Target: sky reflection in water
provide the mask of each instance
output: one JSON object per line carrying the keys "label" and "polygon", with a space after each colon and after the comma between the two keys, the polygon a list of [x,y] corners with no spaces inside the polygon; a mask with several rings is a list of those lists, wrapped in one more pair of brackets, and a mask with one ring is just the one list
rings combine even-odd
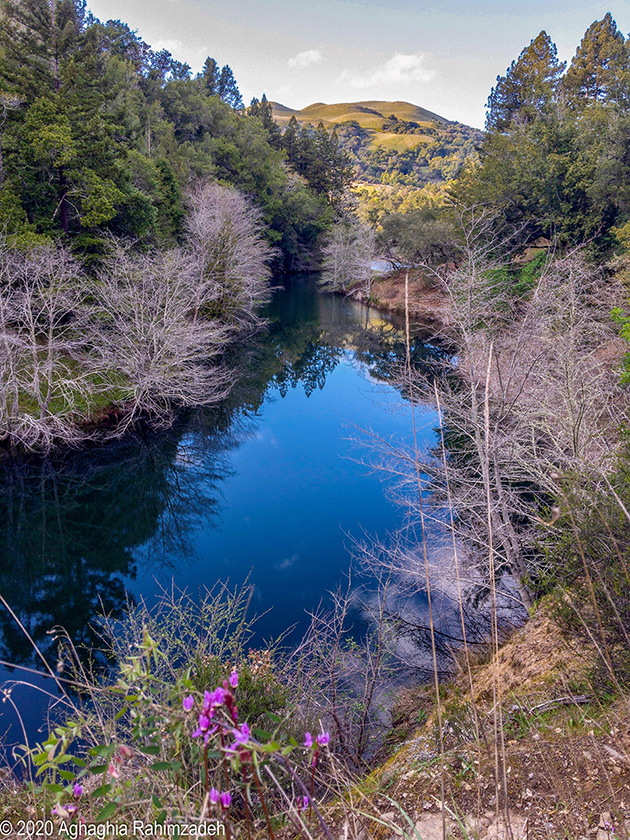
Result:
{"label": "sky reflection in water", "polygon": [[[388,381],[391,363],[403,357],[403,338],[387,319],[348,300],[318,295],[311,280],[292,278],[269,305],[269,329],[234,352],[244,373],[229,399],[219,407],[192,413],[171,430],[139,440],[131,439],[73,459],[72,463],[5,469],[0,473],[0,515],[6,524],[0,536],[0,584],[2,592],[40,646],[55,661],[49,628],[62,624],[76,641],[91,646],[95,637],[90,625],[102,607],[117,616],[123,613],[127,595],[153,603],[162,587],[176,586],[194,592],[228,578],[233,586],[248,579],[253,587],[251,612],[266,613],[257,624],[259,641],[297,625],[291,637],[296,640],[307,625],[308,616],[344,578],[349,566],[351,540],[371,533],[382,539],[400,526],[402,513],[386,494],[382,476],[368,468],[367,429],[387,440],[410,442],[411,424],[409,404]],[[0,615],[0,659],[31,666],[35,660],[25,637],[3,611]],[[424,443],[434,441],[435,414],[428,412],[418,420]],[[29,728],[41,717],[43,705],[28,692]],[[8,703],[4,705],[0,730],[13,721]],[[416,341],[414,352],[419,363],[429,351]],[[3,678],[21,678],[20,672],[4,669]]]}

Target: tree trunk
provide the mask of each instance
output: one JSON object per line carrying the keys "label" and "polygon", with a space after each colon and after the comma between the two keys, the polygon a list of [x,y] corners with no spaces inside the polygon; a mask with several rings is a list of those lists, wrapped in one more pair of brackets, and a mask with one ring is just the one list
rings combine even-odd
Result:
{"label": "tree trunk", "polygon": [[59,211],[60,221],[63,232],[67,235],[69,232],[68,204],[66,197],[67,193],[67,185],[64,167],[59,167]]}

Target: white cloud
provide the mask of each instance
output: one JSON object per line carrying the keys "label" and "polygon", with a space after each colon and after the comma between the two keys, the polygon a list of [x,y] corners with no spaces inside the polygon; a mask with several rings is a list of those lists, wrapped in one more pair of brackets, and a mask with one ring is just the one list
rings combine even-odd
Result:
{"label": "white cloud", "polygon": [[181,41],[172,39],[161,39],[163,40],[156,41],[151,45],[153,50],[157,52],[162,50],[166,50],[173,54],[179,52],[183,49],[183,45]]}
{"label": "white cloud", "polygon": [[304,68],[308,66],[322,62],[324,58],[321,52],[316,49],[310,49],[299,53],[288,60],[288,66],[291,67]]}
{"label": "white cloud", "polygon": [[274,93],[275,97],[283,97],[286,95],[291,93],[293,89],[293,85],[289,84],[274,89]]}
{"label": "white cloud", "polygon": [[347,70],[342,73],[341,80],[348,81],[352,87],[359,89],[371,87],[381,83],[429,82],[435,77],[435,71],[425,67],[426,56],[422,54],[395,54],[394,56],[373,70],[365,73],[353,73]]}
{"label": "white cloud", "polygon": [[300,557],[300,553],[294,553],[291,557],[287,557],[273,567],[279,570],[287,570],[291,568]]}

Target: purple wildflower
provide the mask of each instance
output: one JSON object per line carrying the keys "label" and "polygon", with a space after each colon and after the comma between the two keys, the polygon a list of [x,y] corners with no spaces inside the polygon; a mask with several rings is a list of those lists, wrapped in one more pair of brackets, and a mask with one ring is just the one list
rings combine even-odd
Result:
{"label": "purple wildflower", "polygon": [[204,736],[204,744],[207,745],[211,734],[217,731],[218,727],[216,726],[211,727],[211,716],[202,713],[199,717],[198,722],[198,728],[193,732],[191,738]]}
{"label": "purple wildflower", "polygon": [[194,698],[191,694],[191,696],[184,698],[182,703],[184,711],[189,712],[191,711],[194,705]]}
{"label": "purple wildflower", "polygon": [[221,807],[225,810],[229,809],[232,799],[231,794],[227,791],[221,792],[220,797],[220,801]]}
{"label": "purple wildflower", "polygon": [[81,784],[77,782],[75,782],[73,788],[74,797],[79,798],[82,796],[83,792],[83,788]]}
{"label": "purple wildflower", "polygon": [[233,733],[235,737],[235,744],[245,744],[249,740],[250,734],[250,729],[247,723],[243,723],[239,729],[234,729]]}
{"label": "purple wildflower", "polygon": [[238,673],[235,669],[230,675],[229,679],[229,683],[232,688],[236,689],[238,685]]}
{"label": "purple wildflower", "polygon": [[209,794],[209,799],[210,803],[214,805],[218,804],[220,795],[218,790],[216,788],[212,787]]}
{"label": "purple wildflower", "polygon": [[198,728],[192,733],[192,737],[198,737],[205,733],[209,729],[210,725],[210,718],[204,714],[200,714],[198,720]]}
{"label": "purple wildflower", "polygon": [[308,808],[310,801],[308,796],[299,796],[296,800],[296,805],[298,812],[304,811]]}
{"label": "purple wildflower", "polygon": [[51,812],[53,816],[59,816],[64,818],[75,815],[77,812],[77,806],[73,804],[69,804],[65,805],[58,804],[53,808]]}
{"label": "purple wildflower", "polygon": [[307,749],[311,749],[313,746],[313,741],[312,736],[310,732],[306,732],[305,735],[304,745]]}
{"label": "purple wildflower", "polygon": [[222,687],[218,687],[212,692],[206,691],[204,695],[204,708],[208,709],[212,708],[216,708],[224,704],[226,691]]}
{"label": "purple wildflower", "polygon": [[317,736],[316,741],[319,746],[326,746],[330,740],[330,736],[329,732],[323,732]]}

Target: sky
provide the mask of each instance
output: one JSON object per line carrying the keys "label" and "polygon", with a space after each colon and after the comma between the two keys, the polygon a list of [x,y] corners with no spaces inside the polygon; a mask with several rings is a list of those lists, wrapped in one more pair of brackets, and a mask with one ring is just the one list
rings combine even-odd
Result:
{"label": "sky", "polygon": [[189,0],[88,0],[89,9],[101,20],[121,19],[155,49],[166,49],[197,72],[208,55],[231,67],[246,104],[265,93],[271,99],[297,110],[315,102],[336,103],[375,99],[407,101],[468,125],[483,127],[486,101],[496,79],[543,28],[557,45],[560,58],[569,62],[587,27],[610,11],[625,37],[630,33],[630,0],[607,5],[587,0],[384,0],[363,3],[356,0]]}

